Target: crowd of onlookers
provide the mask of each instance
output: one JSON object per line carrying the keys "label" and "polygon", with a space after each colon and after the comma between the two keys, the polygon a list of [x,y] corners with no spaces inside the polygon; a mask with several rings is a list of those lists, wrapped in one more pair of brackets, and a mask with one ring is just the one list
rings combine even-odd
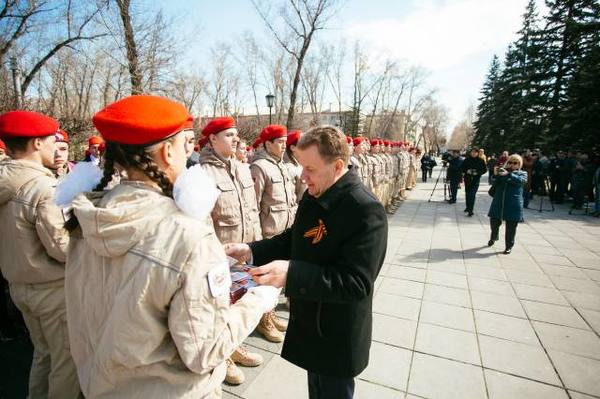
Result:
{"label": "crowd of onlookers", "polygon": [[[523,170],[527,172],[528,178],[524,188],[524,207],[527,208],[531,199],[535,196],[548,196],[551,201],[556,204],[562,204],[570,201],[573,209],[582,209],[587,204],[593,204],[592,216],[600,217],[600,155],[583,151],[567,150],[559,150],[552,154],[545,154],[538,149],[532,150],[526,149],[519,153],[523,159]],[[509,153],[505,151],[499,155],[493,154],[489,155],[486,160],[488,171],[492,172],[495,166],[504,165]],[[488,177],[490,184],[493,178],[493,173],[489,173]]]}

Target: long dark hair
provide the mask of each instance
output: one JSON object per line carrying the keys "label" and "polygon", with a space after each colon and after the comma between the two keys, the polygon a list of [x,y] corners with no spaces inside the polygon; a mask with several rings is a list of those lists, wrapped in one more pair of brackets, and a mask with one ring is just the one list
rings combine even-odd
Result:
{"label": "long dark hair", "polygon": [[[103,177],[93,191],[103,191],[113,178],[116,171],[115,167],[115,163],[126,169],[136,169],[141,171],[151,180],[159,186],[164,194],[169,197],[173,197],[173,185],[165,173],[159,169],[157,165],[149,154],[148,149],[152,146],[128,145],[120,144],[115,142],[107,141],[104,156],[104,166]],[[74,215],[65,223],[65,227],[68,231],[72,231],[80,225],[77,219]],[[171,140],[174,136],[172,136],[165,141]]]}

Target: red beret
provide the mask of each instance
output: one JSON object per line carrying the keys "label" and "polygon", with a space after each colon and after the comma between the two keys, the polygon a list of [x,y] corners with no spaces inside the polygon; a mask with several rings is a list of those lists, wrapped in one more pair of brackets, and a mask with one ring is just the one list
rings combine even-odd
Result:
{"label": "red beret", "polygon": [[7,149],[7,148],[5,144],[1,139],[0,141],[0,149],[4,150],[5,152]]}
{"label": "red beret", "polygon": [[61,142],[70,143],[70,141],[68,135],[64,130],[60,129],[59,130],[56,134],[55,133],[57,143],[58,142]]}
{"label": "red beret", "polygon": [[190,119],[183,124],[182,129],[183,130],[188,130],[193,129],[193,119]]}
{"label": "red beret", "polygon": [[0,138],[23,137],[41,137],[53,135],[59,130],[59,123],[54,119],[36,112],[26,111],[11,111],[0,115]]}
{"label": "red beret", "polygon": [[253,144],[252,145],[253,148],[258,148],[262,143],[262,141],[260,137],[261,136],[257,137]]}
{"label": "red beret", "polygon": [[105,140],[128,145],[141,145],[154,143],[171,136],[181,131],[186,123],[193,119],[184,106],[171,100],[162,97],[149,95],[132,95],[110,105],[94,115],[93,122],[95,126]]}
{"label": "red beret", "polygon": [[208,136],[203,136],[198,142],[198,147],[201,149],[205,147],[209,140]]}
{"label": "red beret", "polygon": [[296,145],[298,142],[302,134],[303,133],[299,130],[295,130],[288,133],[286,145],[288,147],[292,145]]}
{"label": "red beret", "polygon": [[287,135],[287,128],[282,125],[267,125],[261,132],[259,138],[261,143],[279,138],[286,137]]}
{"label": "red beret", "polygon": [[89,146],[96,145],[100,145],[105,142],[104,141],[101,136],[91,136],[88,140],[88,144]]}
{"label": "red beret", "polygon": [[252,151],[253,147],[251,146],[247,146],[246,148],[246,152],[248,152]]}
{"label": "red beret", "polygon": [[219,117],[212,120],[203,128],[202,133],[203,136],[208,136],[212,134],[216,134],[224,130],[237,127],[236,126],[234,118],[230,117]]}
{"label": "red beret", "polygon": [[346,136],[346,138],[347,144],[351,144],[352,143],[353,145],[353,140],[351,136]]}
{"label": "red beret", "polygon": [[365,139],[365,137],[356,137],[354,138],[353,139],[353,145],[356,146],[360,145]]}

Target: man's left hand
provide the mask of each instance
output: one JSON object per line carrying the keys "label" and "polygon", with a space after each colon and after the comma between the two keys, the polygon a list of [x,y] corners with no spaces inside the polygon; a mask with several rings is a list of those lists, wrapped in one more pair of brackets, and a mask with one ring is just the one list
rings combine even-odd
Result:
{"label": "man's left hand", "polygon": [[277,260],[259,267],[251,268],[248,272],[256,283],[260,285],[270,285],[279,288],[283,288],[286,282],[289,265],[289,261]]}

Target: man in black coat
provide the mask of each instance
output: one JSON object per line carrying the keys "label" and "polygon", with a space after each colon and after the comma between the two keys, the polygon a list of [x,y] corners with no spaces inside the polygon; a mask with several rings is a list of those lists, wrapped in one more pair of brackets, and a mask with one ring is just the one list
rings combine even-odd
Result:
{"label": "man in black coat", "polygon": [[461,173],[461,167],[464,159],[460,156],[459,151],[453,150],[451,154],[447,159],[448,164],[447,173],[447,179],[450,185],[450,199],[447,201],[451,204],[456,203],[458,190],[462,176]]}
{"label": "man in black coat", "polygon": [[347,169],[349,153],[344,135],[335,127],[318,127],[310,130],[303,135],[297,146],[297,157],[303,168],[302,178],[307,183],[307,190],[300,203],[293,226],[278,236],[249,244],[233,244],[224,246],[227,254],[242,260],[252,259],[255,265],[265,265],[250,270],[256,283],[283,287],[290,300],[290,320],[282,352],[282,357],[308,371],[309,398],[353,398],[354,378],[367,367],[371,342],[374,283],[384,260],[387,244],[387,218],[383,206],[364,186],[356,173]]}
{"label": "man in black coat", "polygon": [[473,212],[476,196],[479,186],[481,176],[487,172],[487,167],[485,161],[479,157],[479,149],[476,147],[472,147],[469,154],[462,164],[461,169],[465,184],[466,209],[463,211],[468,212],[468,216],[473,216]]}

